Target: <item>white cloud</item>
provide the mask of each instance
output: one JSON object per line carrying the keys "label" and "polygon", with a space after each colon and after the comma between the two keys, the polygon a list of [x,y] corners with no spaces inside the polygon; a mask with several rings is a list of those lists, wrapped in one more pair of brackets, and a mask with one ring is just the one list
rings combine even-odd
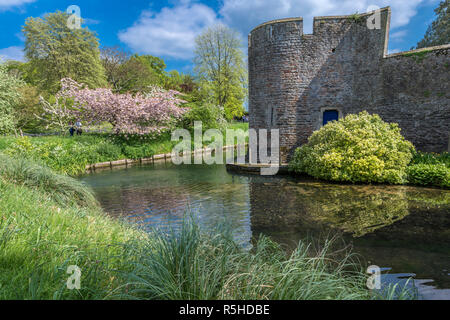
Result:
{"label": "white cloud", "polygon": [[[192,58],[195,44],[195,37],[207,27],[219,22],[223,23],[239,31],[244,39],[253,28],[262,23],[271,20],[290,17],[304,17],[304,33],[312,33],[313,16],[348,15],[356,12],[363,13],[371,6],[385,7],[390,5],[392,10],[391,29],[395,29],[407,25],[416,14],[420,5],[429,4],[440,0],[285,0],[222,0],[220,9],[217,13],[211,8],[194,0],[183,0],[170,7],[165,7],[158,12],[150,10],[144,11],[134,25],[119,33],[119,39],[130,47],[134,52],[151,54],[168,58],[187,60]],[[393,32],[393,39],[399,39],[404,36],[403,31]]]}
{"label": "white cloud", "polygon": [[0,58],[3,60],[9,60],[24,61],[25,59],[23,48],[24,47],[15,46],[11,46],[11,47],[0,49]]}
{"label": "white cloud", "polygon": [[401,52],[403,50],[397,49],[390,49],[392,50],[388,50],[388,54],[392,54]]}
{"label": "white cloud", "polygon": [[101,23],[100,21],[95,19],[87,18],[82,17],[83,21],[83,24],[90,25],[97,25]]}
{"label": "white cloud", "polygon": [[381,7],[391,6],[392,12],[391,28],[396,28],[407,25],[412,17],[417,14],[417,8],[420,4],[431,0],[343,0],[339,1],[333,0],[282,0],[278,1],[268,0],[255,0],[251,1],[233,0],[224,0],[220,13],[224,18],[225,23],[232,27],[239,29],[242,33],[246,34],[259,24],[270,20],[291,17],[304,17],[304,29],[305,33],[311,33],[313,17],[317,16],[338,15],[348,15],[357,12],[361,13],[366,12],[369,6],[374,5]]}
{"label": "white cloud", "polygon": [[3,10],[22,5],[34,2],[35,0],[0,0],[0,10]]}
{"label": "white cloud", "polygon": [[397,40],[401,40],[407,35],[407,31],[405,30],[401,30],[396,32],[395,32],[390,35],[390,39]]}
{"label": "white cloud", "polygon": [[192,58],[195,44],[195,37],[202,32],[205,28],[218,22],[217,15],[214,10],[205,5],[188,1],[182,1],[179,5],[172,7],[165,7],[160,12],[156,13],[152,11],[144,11],[139,19],[134,25],[119,33],[119,39],[126,44],[132,49],[137,52],[178,59],[186,60]]}

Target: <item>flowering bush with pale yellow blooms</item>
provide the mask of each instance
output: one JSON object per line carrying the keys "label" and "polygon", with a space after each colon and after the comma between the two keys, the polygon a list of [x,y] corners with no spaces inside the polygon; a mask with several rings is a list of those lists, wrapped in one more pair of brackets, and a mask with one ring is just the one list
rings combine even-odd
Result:
{"label": "flowering bush with pale yellow blooms", "polygon": [[358,114],[353,114],[337,121],[330,122],[319,130],[313,133],[309,139],[308,143],[297,149],[289,168],[296,173],[305,173],[316,178],[333,181],[350,182],[404,184],[407,180],[406,169],[413,156],[414,146],[401,135],[399,126],[395,123],[386,123],[377,115],[371,115],[365,111]]}

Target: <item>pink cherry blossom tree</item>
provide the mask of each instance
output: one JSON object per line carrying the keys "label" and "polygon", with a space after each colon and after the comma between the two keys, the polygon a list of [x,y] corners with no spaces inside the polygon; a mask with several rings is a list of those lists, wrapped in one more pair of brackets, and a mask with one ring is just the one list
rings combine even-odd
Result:
{"label": "pink cherry blossom tree", "polygon": [[68,78],[61,80],[62,87],[57,96],[63,99],[70,104],[74,116],[78,119],[90,124],[105,122],[109,122],[113,127],[114,132],[118,134],[131,135],[158,135],[167,130],[171,129],[174,125],[183,115],[188,110],[180,106],[184,101],[178,98],[179,92],[171,90],[168,91],[156,89],[149,94],[114,94],[112,90],[107,88],[91,89]]}

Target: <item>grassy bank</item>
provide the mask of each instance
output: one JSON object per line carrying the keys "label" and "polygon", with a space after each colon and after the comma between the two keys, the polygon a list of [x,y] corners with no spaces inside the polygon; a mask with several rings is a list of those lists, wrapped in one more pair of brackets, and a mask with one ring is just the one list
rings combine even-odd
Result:
{"label": "grassy bank", "polygon": [[[246,251],[234,242],[228,232],[204,232],[192,223],[186,223],[180,234],[143,233],[130,226],[106,216],[99,207],[90,191],[77,181],[25,160],[0,156],[0,299],[164,299],[364,299],[377,298],[365,288],[366,275],[358,264],[353,262],[349,254],[334,255],[326,244],[322,250],[315,252],[307,244],[302,244],[289,256],[277,245],[265,237],[250,251]],[[69,265],[77,265],[82,271],[81,290],[67,290],[66,283],[68,278],[67,269]]]}
{"label": "grassy bank", "polygon": [[[0,225],[0,299],[91,299],[102,298],[121,283],[113,269],[128,270],[131,260],[125,260],[126,253],[122,247],[130,240],[144,236],[135,230],[105,216],[92,195],[85,187],[74,179],[56,174],[50,170],[22,159],[16,160],[0,156],[0,210],[1,214]],[[80,290],[71,291],[66,289],[67,269],[68,265],[78,265],[83,271],[83,280],[84,284]]]}
{"label": "grassy bank", "polygon": [[[43,163],[58,172],[71,175],[76,175],[85,172],[86,165],[115,160],[148,158],[156,154],[161,154],[170,153],[175,145],[180,142],[171,142],[170,132],[157,138],[144,141],[137,139],[121,139],[108,134],[87,134],[72,137],[68,136],[24,137],[0,137],[0,151],[14,157],[26,157]],[[240,129],[244,131],[248,130],[248,123],[233,123],[228,126],[229,129]],[[209,143],[205,142],[205,146]]]}

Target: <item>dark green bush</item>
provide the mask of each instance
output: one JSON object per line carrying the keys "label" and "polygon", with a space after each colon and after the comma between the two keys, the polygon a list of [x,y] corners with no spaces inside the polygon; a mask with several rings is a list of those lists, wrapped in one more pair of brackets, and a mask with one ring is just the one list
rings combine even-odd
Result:
{"label": "dark green bush", "polygon": [[446,188],[450,188],[450,168],[441,163],[439,164],[426,164],[423,163],[419,164],[414,164],[408,167],[407,171],[409,183],[417,185],[428,186],[437,186]]}
{"label": "dark green bush", "polygon": [[397,124],[384,122],[378,115],[371,115],[364,111],[357,115],[349,115],[343,119],[329,123],[311,135],[307,144],[297,149],[290,165],[291,170],[298,173],[305,173],[317,178],[334,181],[371,183],[369,182],[400,184],[406,182],[406,169],[412,158],[414,148],[412,144],[404,139]]}

